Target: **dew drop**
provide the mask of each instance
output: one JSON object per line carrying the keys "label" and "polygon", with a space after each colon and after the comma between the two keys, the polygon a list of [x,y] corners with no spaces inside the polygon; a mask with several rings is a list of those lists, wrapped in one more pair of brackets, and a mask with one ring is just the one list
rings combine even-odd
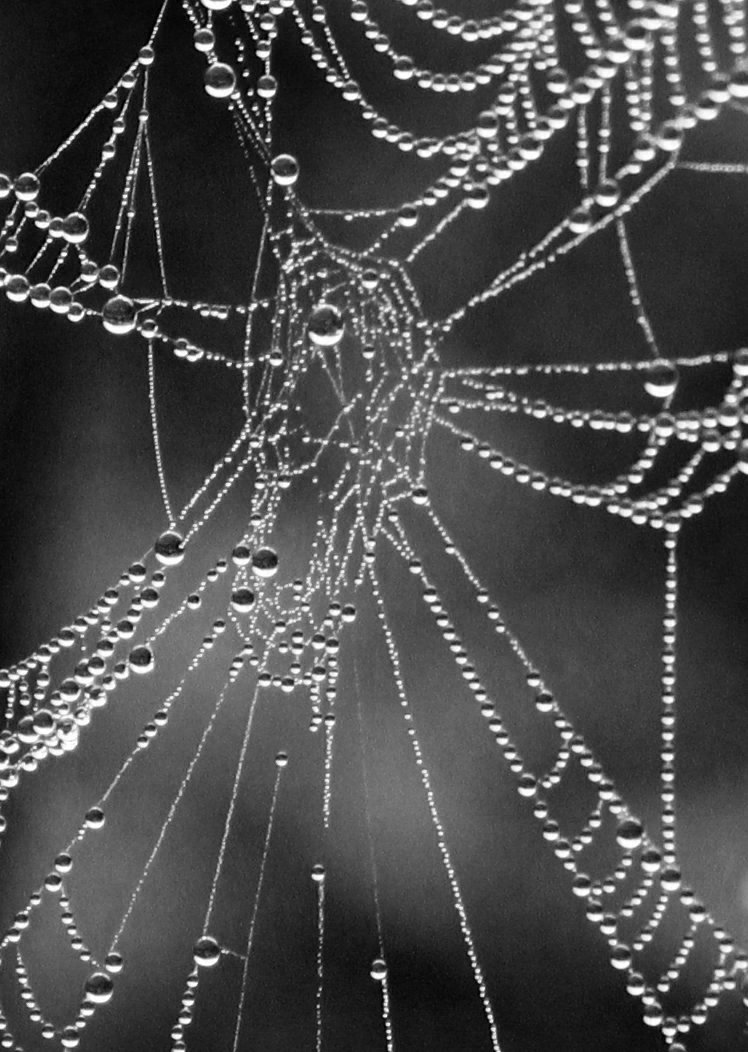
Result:
{"label": "dew drop", "polygon": [[619,184],[614,180],[604,180],[598,186],[595,191],[595,200],[601,207],[610,208],[614,207],[620,199],[621,194]]}
{"label": "dew drop", "polygon": [[619,824],[616,834],[616,839],[619,845],[626,850],[632,850],[636,848],[641,844],[644,832],[641,823],[633,819],[627,819]]}
{"label": "dew drop", "polygon": [[568,218],[568,225],[572,233],[579,234],[587,232],[591,227],[593,222],[591,214],[588,207],[580,206],[572,211]]}
{"label": "dew drop", "polygon": [[468,206],[476,210],[482,210],[488,205],[490,198],[489,190],[485,184],[481,183],[467,185],[465,193],[465,199]]}
{"label": "dew drop", "polygon": [[380,278],[379,273],[373,269],[366,269],[361,276],[361,284],[366,291],[374,291],[378,286]]}
{"label": "dew drop", "polygon": [[642,852],[641,859],[642,869],[649,874],[658,872],[661,866],[662,860],[660,852],[653,848],[649,848]]}
{"label": "dew drop", "polygon": [[632,960],[632,956],[630,948],[624,944],[618,943],[611,949],[611,963],[614,968],[620,970],[625,970],[629,968]]}
{"label": "dew drop", "polygon": [[194,48],[201,52],[208,52],[215,46],[215,38],[214,34],[210,29],[204,28],[200,28],[195,31],[193,38]]}
{"label": "dew drop", "polygon": [[54,733],[56,724],[51,712],[45,709],[40,709],[34,714],[32,722],[33,728],[40,737],[47,737]]}
{"label": "dew drop", "polygon": [[646,986],[643,976],[639,972],[634,972],[629,975],[626,988],[629,994],[636,997],[640,997],[645,992]]}
{"label": "dew drop", "polygon": [[231,605],[234,610],[239,613],[248,613],[253,607],[255,600],[255,595],[249,588],[241,588],[236,590],[232,594]]}
{"label": "dew drop", "polygon": [[280,154],[273,159],[271,166],[272,176],[276,184],[282,187],[289,187],[294,185],[297,181],[299,174],[299,167],[296,158],[289,154]]}
{"label": "dew drop", "polygon": [[322,303],[315,307],[310,316],[308,323],[308,332],[310,340],[316,345],[325,347],[334,346],[340,342],[344,333],[344,323],[340,312],[334,307],[328,304]]}
{"label": "dew drop", "polygon": [[63,852],[56,857],[54,865],[57,872],[64,875],[72,871],[73,861],[69,853]]}
{"label": "dew drop", "polygon": [[104,328],[110,333],[116,335],[128,334],[134,330],[136,322],[136,311],[134,303],[129,298],[122,296],[115,296],[106,302],[102,311],[102,317]]}
{"label": "dew drop", "polygon": [[88,977],[85,983],[84,991],[86,999],[92,1003],[97,1005],[106,1003],[111,999],[113,992],[113,982],[110,976],[103,972],[97,972]]}
{"label": "dew drop", "polygon": [[183,538],[175,531],[167,531],[159,537],[154,546],[155,555],[158,562],[165,566],[174,566],[180,564],[184,557],[184,545]]}
{"label": "dew drop", "polygon": [[196,964],[200,967],[212,967],[216,965],[220,959],[221,954],[221,950],[219,945],[215,939],[209,936],[202,936],[195,944],[193,952],[193,956]]}
{"label": "dew drop", "polygon": [[152,671],[154,666],[154,654],[148,646],[143,645],[134,648],[129,654],[128,663],[133,672],[140,674],[145,674]]}
{"label": "dew drop", "polygon": [[205,90],[211,97],[220,99],[229,98],[235,89],[236,81],[234,70],[231,66],[225,63],[215,62],[208,66],[205,72],[204,79]]}
{"label": "dew drop", "polygon": [[40,186],[38,178],[32,173],[27,172],[19,175],[14,184],[14,189],[16,197],[21,201],[33,201],[38,197]]}
{"label": "dew drop", "polygon": [[11,275],[6,279],[5,286],[6,295],[11,302],[24,302],[29,296],[30,287],[28,279],[23,275]]}
{"label": "dew drop", "polygon": [[236,566],[243,567],[249,565],[251,561],[251,552],[249,548],[243,545],[237,545],[232,552],[232,560]]}
{"label": "dew drop", "polygon": [[105,823],[105,817],[103,811],[98,807],[93,807],[86,812],[85,819],[85,825],[89,828],[95,830],[101,829]]}
{"label": "dew drop", "polygon": [[104,961],[105,968],[112,974],[118,974],[122,971],[123,965],[123,959],[119,953],[111,952],[106,957]]}
{"label": "dew drop", "polygon": [[49,304],[52,311],[58,314],[69,314],[72,304],[72,295],[70,291],[67,287],[59,286],[51,291],[49,299]]}
{"label": "dew drop", "polygon": [[654,397],[665,398],[672,396],[675,392],[678,380],[678,370],[673,364],[666,362],[653,364],[646,372],[644,385],[647,392]]}
{"label": "dew drop", "polygon": [[62,878],[56,871],[47,875],[44,880],[44,886],[46,890],[55,893],[60,892],[62,888]]}
{"label": "dew drop", "polygon": [[257,94],[264,99],[271,99],[277,94],[277,83],[276,78],[270,75],[265,75],[260,77],[257,83]]}
{"label": "dew drop", "polygon": [[273,549],[267,548],[261,548],[256,551],[252,557],[252,568],[253,572],[257,577],[266,579],[271,578],[277,573],[278,567],[278,558],[277,554]]}
{"label": "dew drop", "polygon": [[101,267],[98,276],[99,283],[102,288],[111,289],[115,289],[119,284],[121,277],[119,268],[113,264],[107,264]]}
{"label": "dew drop", "polygon": [[88,238],[89,228],[88,220],[81,212],[75,212],[68,215],[63,221],[62,230],[64,239],[73,244],[81,244]]}
{"label": "dew drop", "polygon": [[417,224],[418,220],[418,210],[416,206],[411,204],[403,204],[398,211],[398,222],[402,227],[411,228]]}
{"label": "dew drop", "polygon": [[663,1021],[663,1013],[661,1008],[657,1005],[647,1005],[644,1010],[643,1016],[643,1020],[646,1025],[653,1027],[659,1027]]}
{"label": "dew drop", "polygon": [[43,309],[49,306],[51,293],[49,285],[45,283],[39,283],[32,286],[30,290],[30,299],[32,304],[39,309]]}
{"label": "dew drop", "polygon": [[660,878],[662,887],[665,891],[672,892],[677,891],[681,885],[681,876],[680,871],[674,868],[668,868],[663,870]]}

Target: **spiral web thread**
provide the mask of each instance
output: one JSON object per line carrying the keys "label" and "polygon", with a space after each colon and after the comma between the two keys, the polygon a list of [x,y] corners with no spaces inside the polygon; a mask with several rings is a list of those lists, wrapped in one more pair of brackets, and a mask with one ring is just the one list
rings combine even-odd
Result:
{"label": "spiral web thread", "polygon": [[[739,990],[748,957],[680,874],[676,832],[675,757],[678,540],[683,525],[748,471],[745,426],[748,350],[677,359],[663,357],[646,310],[626,218],[663,180],[683,171],[721,176],[748,174],[748,165],[680,160],[691,129],[730,110],[744,112],[748,95],[744,9],[736,0],[613,4],[606,0],[527,0],[493,17],[471,20],[415,0],[398,0],[422,34],[447,33],[464,45],[467,67],[457,74],[435,73],[397,49],[362,0],[341,4],[362,44],[385,56],[403,89],[484,99],[470,123],[446,137],[422,138],[378,112],[350,71],[337,7],[300,0],[182,0],[205,64],[205,84],[243,153],[261,227],[246,303],[182,301],[166,247],[169,218],[151,129],[166,1],[146,46],[104,98],[37,171],[1,176],[3,288],[10,303],[26,303],[145,346],[154,456],[166,523],[163,535],[81,617],[0,675],[6,706],[0,766],[1,801],[50,759],[85,746],[86,728],[128,679],[152,674],[172,637],[209,602],[221,608],[175,687],[166,693],[117,773],[0,941],[0,969],[12,972],[20,997],[3,1006],[1,1047],[33,1050],[40,1034],[65,1049],[85,1045],[88,1022],[116,996],[123,938],[223,712],[245,698],[246,718],[205,911],[171,1037],[171,1052],[186,1050],[204,975],[212,968],[239,970],[232,1049],[241,1048],[255,931],[288,755],[279,751],[256,888],[244,934],[234,942],[217,936],[216,906],[258,706],[276,690],[309,699],[310,729],[324,737],[320,855],[332,825],[340,658],[363,606],[379,628],[491,1049],[502,1049],[502,1007],[482,966],[480,940],[467,907],[409,692],[410,664],[403,651],[382,566],[400,560],[419,583],[423,602],[532,814],[609,949],[610,962],[670,1052],[680,1052],[723,1000]],[[518,484],[615,515],[662,537],[664,547],[661,670],[660,829],[644,828],[568,716],[431,500],[428,441],[437,433]],[[609,226],[615,229],[623,278],[648,355],[624,361],[455,367],[441,364],[442,342],[466,317],[560,260]],[[440,166],[413,199],[370,209],[309,208],[297,188],[298,162],[275,149],[276,49],[281,26],[293,31],[325,78],[384,146]],[[81,845],[103,826],[121,784],[136,776],[155,740],[169,733],[190,682],[212,661],[222,685],[110,945],[97,955],[80,933],[66,882]],[[471,211],[483,209],[563,135],[573,139],[579,198],[557,223],[488,284],[442,318],[425,316],[414,269]],[[208,378],[214,368],[232,371],[241,390],[244,421],[236,437],[181,510],[175,505],[159,435],[158,361],[168,353]],[[521,668],[539,715],[555,737],[554,759],[539,771],[523,760],[438,581],[434,545],[446,554],[471,590],[477,614]],[[620,475],[595,487],[548,475],[509,457],[481,434],[506,415],[643,438],[643,448]],[[24,945],[40,906],[55,898],[72,947],[88,972],[76,1018],[51,1021],[35,991]],[[569,377],[580,386],[593,377],[643,382],[654,406],[647,412],[576,409],[521,392],[533,381]],[[397,985],[388,969],[374,836],[368,813],[365,704],[356,672],[356,712],[367,803],[367,833],[377,934],[371,977],[381,990],[382,1047],[397,1048]],[[316,532],[303,576],[289,580],[272,538],[294,489],[311,479],[318,498]],[[251,513],[233,548],[196,582],[188,581],[191,550],[237,485],[251,484]],[[56,165],[79,140],[98,142],[99,162],[81,177],[81,196],[73,212],[53,216],[42,207]],[[326,884],[335,877],[320,860],[310,873],[316,887],[315,1048],[324,1049]],[[681,374],[693,370],[730,373],[718,404],[697,411],[672,409]],[[554,817],[554,795],[565,778],[581,771],[595,797],[586,822],[563,830]],[[667,912],[681,919],[685,931],[656,975],[646,957]],[[671,997],[698,952],[711,963],[701,998],[673,1009]],[[129,275],[148,234],[160,285],[149,297],[130,292]],[[305,411],[304,392],[326,389],[337,406],[326,428],[318,432]],[[105,256],[90,251],[107,229],[97,203],[103,186],[120,194]],[[605,873],[589,876],[584,855],[605,839],[616,858]],[[675,447],[688,453],[664,485],[648,484]],[[194,318],[210,323],[211,338],[192,336]],[[219,637],[230,641],[231,660],[222,661]],[[237,320],[244,331],[240,342],[227,335]]]}

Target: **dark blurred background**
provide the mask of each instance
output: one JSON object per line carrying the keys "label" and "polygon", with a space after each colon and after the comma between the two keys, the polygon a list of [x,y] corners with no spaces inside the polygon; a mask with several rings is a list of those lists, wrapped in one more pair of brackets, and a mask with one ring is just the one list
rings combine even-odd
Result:
{"label": "dark blurred background", "polygon": [[[243,944],[253,896],[278,747],[290,750],[253,949],[242,1049],[284,1052],[314,1045],[315,901],[309,868],[323,857],[328,870],[323,1047],[329,1052],[384,1049],[378,989],[368,975],[377,940],[365,829],[353,664],[359,667],[396,1048],[483,1052],[490,1044],[369,599],[365,597],[343,652],[330,831],[321,830],[322,738],[309,735],[307,704],[281,695],[260,708],[216,912],[215,936],[236,948]],[[0,311],[0,580],[0,663],[18,660],[88,606],[164,528],[151,444],[144,345],[6,302]],[[434,787],[506,1052],[657,1050],[663,1041],[645,1027],[559,862],[553,857],[422,606],[416,581],[383,554],[384,590]],[[661,537],[612,516],[521,487],[434,436],[428,481],[435,506],[501,604],[505,616],[633,810],[657,831],[658,677],[664,565]],[[740,942],[748,942],[748,873],[744,833],[748,797],[745,478],[685,527],[681,545],[677,788],[679,840],[684,877]],[[203,59],[192,49],[190,26],[174,2],[162,27],[152,85],[152,130],[164,215],[166,257],[175,295],[232,302],[246,295],[257,227],[228,117],[202,90]],[[127,965],[114,998],[84,1033],[85,1050],[166,1049],[202,916],[247,708],[235,701],[209,745],[122,943]],[[677,172],[637,209],[627,224],[644,300],[664,356],[698,355],[747,343],[748,184],[740,177]],[[38,166],[114,82],[148,36],[157,2],[6,0],[0,9],[0,170],[13,174]],[[448,338],[443,360],[467,365],[644,358],[648,352],[631,308],[611,227],[561,262],[475,314]],[[85,730],[80,749],[28,777],[9,806],[0,891],[0,929],[5,927],[116,771],[142,725],[176,681],[195,642],[187,630],[172,642],[160,681],[131,684]],[[373,142],[359,116],[324,84],[287,20],[278,47],[277,143],[300,158],[299,194],[313,207],[396,205],[424,186],[423,163]],[[70,890],[83,934],[98,954],[105,953],[220,688],[211,665],[187,692],[182,715],[111,803],[106,830],[79,852]],[[445,315],[547,230],[574,200],[574,168],[563,136],[542,162],[500,189],[488,211],[468,215],[437,251],[425,251],[414,273],[428,315]],[[242,420],[234,372],[162,356],[157,359],[157,390],[166,472],[176,503],[186,498],[233,438]],[[604,481],[631,462],[634,441],[501,416],[489,437],[512,457],[585,482]],[[418,535],[479,666],[526,755],[543,746],[517,663],[476,621],[469,593],[424,529]],[[415,88],[382,87],[385,61],[365,49],[342,1],[330,10],[355,72],[387,113],[431,134],[461,127],[482,98],[425,97]],[[75,1008],[84,972],[49,923],[25,951],[35,991],[57,1021]],[[241,967],[231,960],[204,976],[187,1047],[230,1048]],[[442,69],[468,66],[466,51],[395,4],[371,4],[399,47]],[[613,377],[523,387],[579,407],[650,408],[638,379]],[[729,113],[688,138],[688,158],[748,161],[745,116]],[[692,1052],[724,1052],[746,1046],[736,997],[687,1043]],[[718,367],[694,373],[678,392],[676,408],[718,402],[729,372]],[[241,491],[204,541],[205,559],[227,554],[244,526]],[[50,204],[70,210],[84,185],[73,162],[49,183]],[[280,559],[303,535],[304,508],[279,524]],[[572,822],[587,810],[581,783],[564,799]],[[496,5],[470,0],[470,14],[493,13]],[[17,996],[5,970],[3,1005]]]}

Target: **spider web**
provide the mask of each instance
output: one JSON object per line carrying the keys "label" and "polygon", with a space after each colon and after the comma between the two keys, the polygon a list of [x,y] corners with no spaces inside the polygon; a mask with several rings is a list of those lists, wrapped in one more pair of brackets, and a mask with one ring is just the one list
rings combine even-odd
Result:
{"label": "spider web", "polygon": [[[7,836],[43,806],[26,786],[48,776],[46,856],[18,841],[18,856],[34,874],[1,941],[3,1048],[112,1047],[124,1019],[135,1016],[146,1047],[352,1047],[357,1047],[540,1048],[542,1021],[523,1031],[517,991],[506,978],[518,951],[500,920],[518,906],[501,901],[502,821],[535,834],[544,855],[526,855],[572,904],[567,930],[609,964],[617,994],[635,1008],[638,1040],[671,1050],[736,1047],[745,952],[682,867],[677,803],[682,551],[694,522],[739,486],[748,466],[744,422],[748,351],[732,349],[674,355],[663,346],[636,258],[635,221],[675,179],[717,187],[748,173],[742,160],[708,160],[708,127],[743,127],[748,89],[742,4],[527,4],[472,19],[421,4],[196,3],[164,4],[137,58],[40,166],[3,176],[3,283],[9,303],[104,333],[112,358],[136,355],[162,519],[154,540],[73,620],[2,671],[5,716],[0,773]],[[507,489],[512,483],[549,509],[555,501],[644,537],[630,574],[657,580],[658,606],[632,603],[648,652],[630,654],[629,683],[648,700],[639,735],[649,791],[641,794],[578,716],[570,673],[542,637],[529,647],[519,584],[496,573],[485,531],[523,528]],[[600,263],[599,288],[616,288],[618,338],[608,355],[595,342],[568,362],[551,346],[513,358],[488,349],[467,359],[473,319],[497,305],[537,343],[536,315],[571,310],[552,275],[584,256]],[[385,156],[382,179],[360,171],[352,186],[310,148],[318,131],[298,121],[299,153],[287,139],[284,91],[303,56],[341,103],[340,135],[370,137]],[[165,409],[176,385],[217,390],[215,407],[234,427],[197,485],[170,462]],[[456,990],[458,1029],[432,1031],[418,986],[439,990],[445,977],[412,976],[406,887],[428,902],[416,944],[438,942]],[[197,77],[204,77],[195,123],[210,113],[199,163],[224,166],[241,189],[210,193],[203,214],[178,202],[190,112]],[[77,813],[58,778],[75,763],[92,765],[98,792]],[[489,810],[482,877],[472,874],[470,825],[476,807]],[[222,246],[219,261],[202,258],[202,293],[194,296],[188,262],[210,236]],[[368,906],[349,928],[350,886],[366,887]],[[203,436],[188,424],[190,463],[204,462]],[[542,612],[558,650],[569,633],[548,608]],[[185,65],[186,27],[202,64]],[[170,1013],[148,1028],[150,998]],[[553,520],[559,529],[577,530],[578,517]],[[545,936],[539,924],[533,952],[542,956]]]}

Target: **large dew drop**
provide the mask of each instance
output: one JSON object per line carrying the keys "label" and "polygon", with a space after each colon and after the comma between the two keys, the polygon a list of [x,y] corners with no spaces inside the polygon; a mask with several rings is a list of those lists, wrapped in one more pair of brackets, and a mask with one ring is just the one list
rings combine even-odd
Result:
{"label": "large dew drop", "polygon": [[84,989],[86,999],[94,1004],[105,1004],[111,999],[113,992],[113,982],[110,976],[102,972],[98,972],[91,975],[86,981]]}
{"label": "large dew drop", "polygon": [[274,182],[281,187],[290,187],[296,183],[299,175],[299,167],[296,158],[289,154],[280,154],[274,158],[271,164],[271,170]]}
{"label": "large dew drop", "polygon": [[135,648],[130,652],[128,662],[132,671],[138,674],[145,674],[153,670],[154,664],[154,654],[148,646],[142,645]]}
{"label": "large dew drop", "polygon": [[678,370],[672,363],[654,363],[647,371],[644,385],[647,392],[654,397],[661,398],[668,398],[674,394],[678,380]]}
{"label": "large dew drop", "polygon": [[209,936],[204,936],[197,940],[194,947],[193,956],[196,964],[200,967],[212,967],[216,965],[220,959],[221,954],[221,950],[219,945],[215,939]]}
{"label": "large dew drop", "polygon": [[254,593],[249,588],[238,588],[232,594],[231,605],[234,610],[239,613],[247,613],[251,611],[255,601]]}
{"label": "large dew drop", "polygon": [[328,304],[322,303],[315,307],[310,316],[308,324],[308,332],[309,338],[315,345],[325,347],[334,346],[340,342],[344,333],[344,323],[340,312],[334,307]]}
{"label": "large dew drop", "polygon": [[204,77],[204,84],[206,92],[212,97],[222,99],[230,97],[236,87],[236,78],[233,68],[225,63],[216,62],[207,67]]}
{"label": "large dew drop", "polygon": [[89,226],[87,218],[81,212],[73,212],[66,217],[63,221],[62,228],[63,237],[71,244],[81,244],[87,239],[89,231]]}
{"label": "large dew drop", "polygon": [[184,545],[183,538],[175,531],[167,531],[160,536],[156,542],[154,548],[155,555],[158,562],[165,566],[174,566],[180,564],[184,556]]}
{"label": "large dew drop", "polygon": [[34,201],[39,196],[40,185],[37,176],[32,173],[26,172],[18,176],[14,184],[14,188],[15,194],[18,200],[24,202]]}
{"label": "large dew drop", "polygon": [[114,296],[105,303],[102,312],[103,327],[109,332],[115,335],[124,335],[133,331],[136,323],[136,311],[134,303],[128,298],[123,296]]}
{"label": "large dew drop", "polygon": [[252,555],[252,569],[254,574],[260,578],[271,578],[277,573],[278,567],[278,558],[277,554],[273,549],[267,548],[260,548]]}
{"label": "large dew drop", "polygon": [[633,850],[641,844],[644,833],[641,823],[633,819],[626,819],[619,824],[616,834],[616,838],[619,845],[628,851]]}

